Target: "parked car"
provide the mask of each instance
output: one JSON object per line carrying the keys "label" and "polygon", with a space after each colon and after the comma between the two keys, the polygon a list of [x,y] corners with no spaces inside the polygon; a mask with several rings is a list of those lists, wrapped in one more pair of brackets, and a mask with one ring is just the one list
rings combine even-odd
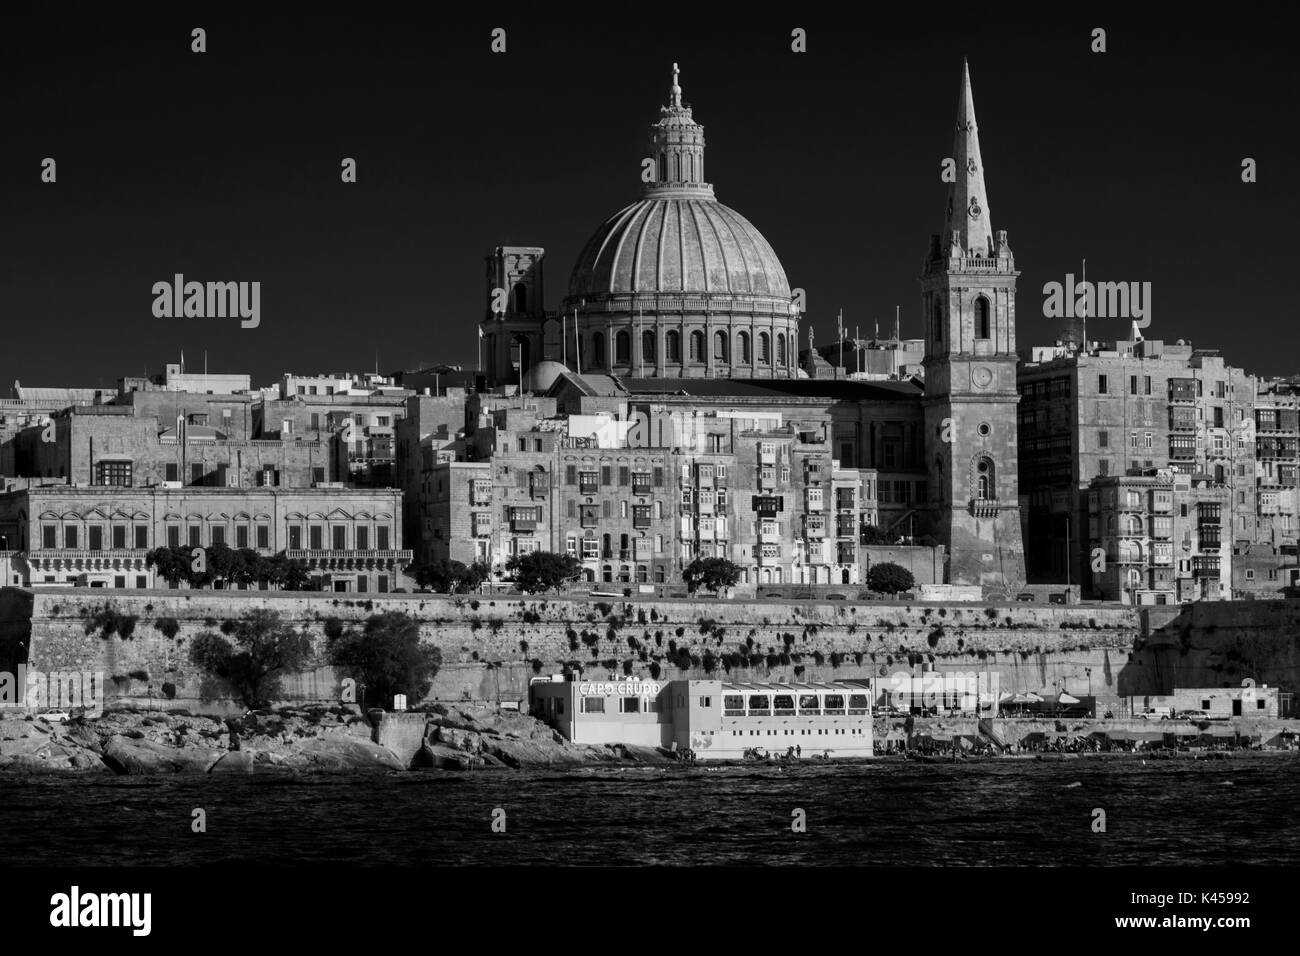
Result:
{"label": "parked car", "polygon": [[1031,592],[1021,592],[1016,595],[1016,600],[1019,602],[1036,602],[1036,595]]}
{"label": "parked car", "polygon": [[60,710],[47,710],[37,715],[37,718],[45,721],[49,723],[61,723],[66,722],[70,719],[70,715],[66,711]]}
{"label": "parked car", "polygon": [[838,593],[832,593],[825,596],[830,600],[846,600],[846,595]]}
{"label": "parked car", "polygon": [[1207,711],[1198,709],[1185,709],[1177,712],[1176,716],[1178,719],[1195,720],[1207,720],[1211,717]]}
{"label": "parked car", "polygon": [[1168,714],[1159,712],[1153,709],[1148,709],[1135,715],[1136,719],[1155,720],[1168,719]]}

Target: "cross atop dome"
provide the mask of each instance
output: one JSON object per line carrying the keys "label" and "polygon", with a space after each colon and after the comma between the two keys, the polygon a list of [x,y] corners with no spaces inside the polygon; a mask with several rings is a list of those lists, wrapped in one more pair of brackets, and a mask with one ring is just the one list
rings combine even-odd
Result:
{"label": "cross atop dome", "polygon": [[672,85],[670,89],[670,101],[673,108],[678,109],[682,109],[681,96],[682,91],[679,82],[679,69],[678,64],[674,62],[672,68],[673,78]]}

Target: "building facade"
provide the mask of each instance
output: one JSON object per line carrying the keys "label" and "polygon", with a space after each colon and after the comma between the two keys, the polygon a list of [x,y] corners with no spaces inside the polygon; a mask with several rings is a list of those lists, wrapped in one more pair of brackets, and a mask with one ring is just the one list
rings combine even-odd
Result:
{"label": "building facade", "polygon": [[206,548],[220,543],[232,548],[249,548],[267,556],[280,553],[305,563],[317,589],[380,593],[408,587],[405,571],[413,555],[403,548],[400,519],[401,493],[395,490],[361,489],[193,488],[76,487],[45,484],[0,494],[0,534],[18,555],[12,559],[9,584],[137,588],[166,586],[147,565],[148,551],[160,547]]}

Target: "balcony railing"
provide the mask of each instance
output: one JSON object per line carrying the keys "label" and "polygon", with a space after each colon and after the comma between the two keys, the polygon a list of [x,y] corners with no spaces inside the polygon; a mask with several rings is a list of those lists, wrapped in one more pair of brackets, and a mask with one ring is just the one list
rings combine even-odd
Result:
{"label": "balcony railing", "polygon": [[370,550],[366,551],[350,550],[331,550],[291,549],[285,553],[290,560],[301,560],[309,563],[330,562],[388,562],[411,561],[413,554],[412,550]]}
{"label": "balcony railing", "polygon": [[42,548],[29,552],[29,559],[42,561],[53,560],[88,560],[144,561],[148,553],[148,549],[46,549]]}
{"label": "balcony railing", "polygon": [[969,501],[969,509],[972,516],[979,518],[991,518],[996,517],[1000,509],[1000,503],[995,499],[986,499],[976,498]]}

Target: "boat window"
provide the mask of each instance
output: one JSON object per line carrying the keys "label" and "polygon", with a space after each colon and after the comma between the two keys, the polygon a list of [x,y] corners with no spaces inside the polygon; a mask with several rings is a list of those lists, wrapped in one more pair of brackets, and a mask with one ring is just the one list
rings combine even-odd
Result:
{"label": "boat window", "polygon": [[869,697],[864,694],[852,694],[849,699],[849,706],[852,708],[865,708],[870,706]]}
{"label": "boat window", "polygon": [[802,711],[818,712],[820,710],[819,699],[815,693],[808,695],[801,695],[799,698],[799,709]]}
{"label": "boat window", "polygon": [[825,700],[825,709],[828,711],[843,711],[845,706],[843,695],[826,695]]}
{"label": "boat window", "polygon": [[751,711],[756,710],[766,710],[770,709],[770,698],[766,695],[750,695],[748,702],[748,706]]}
{"label": "boat window", "polygon": [[777,714],[794,714],[794,695],[776,695],[774,698],[774,709]]}
{"label": "boat window", "polygon": [[743,695],[726,695],[724,698],[724,712],[726,716],[744,716],[744,699]]}

